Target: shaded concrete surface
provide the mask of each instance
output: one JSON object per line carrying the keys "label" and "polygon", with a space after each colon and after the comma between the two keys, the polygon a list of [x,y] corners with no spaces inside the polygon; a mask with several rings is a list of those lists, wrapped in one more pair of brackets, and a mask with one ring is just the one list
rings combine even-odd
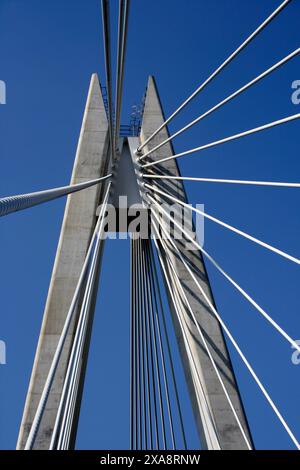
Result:
{"label": "shaded concrete surface", "polygon": [[[23,449],[28,435],[49,369],[75,289],[95,225],[96,219],[96,211],[105,183],[103,183],[69,196],[67,200],[56,256],[53,269],[36,353],[17,444],[17,449]],[[93,73],[91,80],[71,180],[71,184],[78,183],[103,176],[107,174],[108,160],[108,126],[104,104],[97,75]],[[54,424],[73,336],[75,321],[70,328],[66,343],[36,441],[35,449],[48,449]]]}
{"label": "shaded concrete surface", "polygon": [[[179,324],[169,296],[170,304],[175,330],[183,363],[202,448],[241,449],[246,449],[245,442],[232,411],[195,326],[187,309],[185,309],[185,331],[188,338],[196,365],[198,376],[201,382],[201,387],[195,382],[192,372],[192,365],[188,356]],[[202,330],[229,394],[248,438],[251,442],[250,435],[229,355],[220,326],[181,260],[174,252],[172,256],[173,261],[189,302]],[[155,83],[154,78],[149,76],[141,133],[141,142],[145,141],[164,121],[163,113]],[[181,250],[187,261],[191,263],[195,275],[206,293],[213,302],[213,298],[201,253],[197,251],[188,249],[183,242],[177,239],[176,244]],[[182,180],[146,180],[183,201],[187,202]],[[153,172],[176,176],[180,175],[176,160],[170,160],[144,170],[148,173]],[[157,160],[174,154],[171,143],[167,143],[142,161]],[[159,144],[169,136],[167,128],[163,128],[159,133],[145,148],[144,152]],[[215,431],[210,429],[210,426],[202,426],[209,412],[212,416]],[[162,196],[156,195],[157,202],[170,204],[170,200]],[[217,444],[212,436],[214,432],[217,438]],[[204,402],[208,403],[208,409]],[[191,225],[190,230],[194,229]]]}

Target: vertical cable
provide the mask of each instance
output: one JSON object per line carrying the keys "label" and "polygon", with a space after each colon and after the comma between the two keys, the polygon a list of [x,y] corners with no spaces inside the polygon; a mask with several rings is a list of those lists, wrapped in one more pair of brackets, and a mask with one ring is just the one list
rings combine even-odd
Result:
{"label": "vertical cable", "polygon": [[115,120],[114,137],[114,151],[116,151],[118,147],[118,141],[121,115],[124,73],[125,59],[127,38],[128,22],[130,2],[129,0],[119,0],[119,10],[118,33],[118,44],[117,65],[116,88]]}
{"label": "vertical cable", "polygon": [[160,412],[161,430],[163,445],[163,450],[167,450],[167,440],[166,433],[165,418],[164,411],[163,398],[161,380],[161,376],[160,365],[158,357],[159,357],[157,344],[157,340],[152,316],[150,316],[151,326],[150,330],[152,331],[153,342],[154,346],[154,353],[156,376],[157,383],[159,395],[159,406]]}
{"label": "vertical cable", "polygon": [[50,444],[50,450],[57,448],[68,448],[69,439],[68,438],[69,421],[73,419],[72,414],[74,395],[76,392],[76,381],[80,374],[81,360],[83,347],[86,336],[92,294],[96,278],[97,266],[99,262],[100,249],[102,240],[101,237],[104,226],[104,216],[109,194],[111,183],[109,183],[106,192],[97,224],[97,236],[92,259],[90,265],[88,277],[85,288],[84,295],[70,355],[66,374],[55,423]]}
{"label": "vertical cable", "polygon": [[142,449],[142,404],[141,383],[141,379],[140,342],[140,300],[138,266],[138,241],[136,240],[134,241],[135,247],[135,261],[136,283],[136,345],[136,364],[137,382],[136,386],[137,404],[137,449],[140,450]]}
{"label": "vertical cable", "polygon": [[[151,362],[151,381],[153,396],[154,418],[154,433],[155,437],[156,449],[158,450],[160,449],[158,420],[157,403],[156,385],[155,376],[154,354],[153,347],[153,336],[154,332],[150,324],[150,317],[149,313],[150,309],[149,305],[150,299],[148,282],[146,281],[147,286],[146,290],[147,306],[148,304],[146,320],[147,318],[147,327],[149,334],[150,364]],[[148,269],[149,266],[147,261],[148,261],[145,257],[147,254],[144,249],[144,267]],[[146,246],[145,241],[143,244]],[[147,277],[146,280],[147,281]]]}
{"label": "vertical cable", "polygon": [[150,357],[149,344],[150,335],[149,326],[149,302],[146,283],[146,271],[145,258],[144,243],[141,239],[141,254],[142,276],[143,280],[144,302],[144,319],[143,319],[145,334],[145,348],[146,354],[147,376],[147,401],[148,405],[149,435],[149,446],[150,450],[153,450],[153,431],[152,412],[150,391],[151,385],[150,374],[150,370],[149,363],[150,365],[149,355]]}
{"label": "vertical cable", "polygon": [[147,414],[146,406],[146,377],[145,350],[144,324],[144,317],[145,313],[144,308],[144,292],[142,280],[142,267],[141,263],[142,258],[141,253],[141,241],[139,237],[138,242],[138,265],[139,287],[139,303],[140,307],[139,312],[139,324],[140,328],[139,335],[140,344],[141,360],[141,374],[142,394],[141,392],[142,400],[142,413],[143,421],[142,419],[143,427],[143,437],[144,437],[142,449],[146,451],[148,447],[147,430],[147,422],[146,418]]}
{"label": "vertical cable", "polygon": [[[86,277],[88,268],[92,254],[96,237],[100,227],[101,218],[99,217],[86,255],[70,306],[65,321],[53,358],[41,396],[36,411],[25,446],[24,450],[32,450],[34,445],[35,441],[43,415],[45,411],[48,399],[58,366],[71,322],[72,322],[76,309],[81,291]],[[111,184],[109,181],[106,194],[108,194]]]}
{"label": "vertical cable", "polygon": [[108,125],[110,145],[110,151],[111,161],[112,163],[114,158],[113,137],[113,115],[112,92],[111,69],[111,59],[110,36],[110,23],[109,0],[102,0],[102,12],[103,32],[104,52],[105,60],[106,82],[107,87],[108,109]]}
{"label": "vertical cable", "polygon": [[152,326],[155,335],[158,340],[158,343],[161,361],[162,373],[164,381],[165,395],[169,420],[170,428],[170,432],[172,443],[173,450],[176,450],[175,439],[173,421],[171,405],[170,401],[170,397],[168,381],[164,353],[162,346],[161,337],[160,333],[157,328],[157,322],[156,324],[153,308],[153,304],[152,299],[154,294],[152,290],[150,298],[150,306]]}
{"label": "vertical cable", "polygon": [[[152,284],[152,289],[154,293],[158,293],[154,297],[156,316],[158,326],[158,330],[161,331],[160,321],[160,317],[161,316],[163,329],[164,335],[166,341],[169,364],[170,364],[171,373],[174,390],[179,417],[181,432],[185,451],[187,448],[187,444],[183,418],[177,384],[172,356],[167,327],[166,323],[165,312],[163,306],[157,273],[151,241],[147,245],[147,249],[148,261],[150,269],[150,281]],[[161,315],[158,315],[159,310]]]}
{"label": "vertical cable", "polygon": [[154,222],[152,220],[152,225],[158,238],[154,237],[154,240],[159,260],[168,289],[169,294],[177,316],[184,341],[188,357],[191,364],[192,380],[197,382],[198,386],[196,389],[198,402],[203,400],[203,404],[207,417],[205,414],[205,419],[210,421],[210,425],[209,427],[210,431],[209,436],[211,448],[220,449],[213,419],[208,403],[207,403],[199,374],[187,335],[185,329],[183,322],[184,315],[183,312],[183,307],[181,303],[177,292],[176,291],[176,284],[170,275],[169,259],[165,256],[164,247],[158,230]]}
{"label": "vertical cable", "polygon": [[138,358],[137,335],[137,273],[136,260],[137,256],[136,251],[136,242],[133,238],[132,242],[133,252],[133,260],[134,282],[134,378],[135,384],[134,388],[135,404],[135,449],[137,450],[139,445],[138,441],[139,425],[139,413],[138,415],[139,407],[139,402],[138,385],[139,387],[138,378]]}
{"label": "vertical cable", "polygon": [[134,351],[135,343],[135,285],[134,258],[134,243],[131,239],[130,246],[130,277],[131,281],[130,286],[131,299],[130,310],[131,314],[130,319],[130,450],[133,450],[135,446],[134,431],[135,416],[136,410],[135,406],[136,402],[135,391],[135,349]]}

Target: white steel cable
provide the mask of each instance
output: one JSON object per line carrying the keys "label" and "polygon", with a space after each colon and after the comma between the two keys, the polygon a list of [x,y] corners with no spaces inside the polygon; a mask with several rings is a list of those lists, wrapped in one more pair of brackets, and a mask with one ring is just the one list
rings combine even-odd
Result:
{"label": "white steel cable", "polygon": [[[185,433],[184,425],[183,416],[181,408],[178,387],[176,380],[174,367],[167,327],[164,309],[159,284],[156,267],[152,246],[150,238],[148,244],[147,255],[150,268],[149,273],[149,277],[150,291],[152,291],[153,298],[154,300],[153,305],[155,312],[155,316],[157,327],[158,334],[162,339],[162,330],[165,338],[167,353],[170,366],[172,379],[176,400],[179,418],[182,437],[184,446],[184,450],[187,450],[186,431]],[[161,318],[158,313],[160,310]],[[161,326],[161,322],[162,324],[162,329]],[[163,346],[163,340],[162,343]]]}
{"label": "white steel cable", "polygon": [[[150,309],[151,307],[151,312],[152,326],[154,333],[157,337],[158,341],[159,350],[161,361],[162,374],[164,383],[165,397],[168,416],[169,422],[169,428],[171,437],[172,445],[172,450],[176,450],[176,446],[174,428],[174,422],[172,414],[171,402],[170,397],[169,386],[166,369],[166,363],[160,335],[158,333],[156,326],[157,326],[154,317],[154,313],[152,303],[149,306],[149,318],[150,316]],[[146,281],[146,294],[148,291],[148,279],[146,279],[146,273],[145,250],[144,243],[142,241],[142,250],[144,273]],[[148,270],[150,265],[147,265]]]}
{"label": "white steel cable", "polygon": [[114,148],[113,137],[114,133],[113,116],[113,102],[112,95],[111,62],[111,55],[110,32],[110,17],[109,0],[102,0],[101,4],[102,6],[102,12],[103,34],[103,40],[105,61],[106,83],[107,88],[108,110],[108,126],[110,145],[110,151],[111,161],[113,161],[114,155]]}
{"label": "white steel cable", "polygon": [[84,341],[85,333],[87,327],[88,315],[97,266],[98,257],[102,239],[101,239],[104,226],[104,216],[109,194],[110,187],[111,183],[109,183],[104,198],[98,220],[97,229],[96,242],[91,263],[88,277],[85,289],[84,296],[70,355],[59,406],[53,431],[49,449],[62,449],[66,448],[69,434],[68,431],[70,422],[69,417],[72,410],[72,404],[76,387],[77,374]]}
{"label": "white steel cable", "polygon": [[135,327],[135,292],[134,253],[133,240],[130,240],[130,450],[134,450],[136,441],[135,436],[136,429],[135,428],[136,401],[135,392]]}
{"label": "white steel cable", "polygon": [[[206,351],[214,369],[221,386],[223,390],[229,405],[243,437],[248,448],[248,450],[252,448],[250,443],[245,433],[242,423],[241,423],[233,404],[221,376],[218,368],[212,355],[209,347],[206,341],[201,328],[197,320],[188,300],[175,269],[174,264],[171,259],[169,253],[165,240],[164,241],[160,236],[160,240],[167,256],[168,256],[169,262],[182,295],[184,299],[197,330],[204,345]],[[167,240],[173,247],[180,258],[181,261],[186,268],[186,263],[180,251],[177,246],[171,238],[172,237],[168,237]],[[159,224],[159,220],[154,210],[152,213],[160,226],[166,235],[168,236],[163,224]],[[155,232],[159,235],[159,232],[156,226]]]}
{"label": "white steel cable", "polygon": [[[194,317],[194,323],[198,331],[200,330],[199,334],[203,342],[209,358],[211,360],[213,367],[220,382],[225,395],[233,414],[242,435],[248,450],[251,450],[252,448],[248,438],[247,437],[239,418],[222,379],[220,373],[214,360],[212,356],[206,341],[205,342],[204,336],[195,317],[189,302],[176,272],[173,264],[171,261],[167,251],[166,252],[169,259],[169,265],[173,272],[174,283],[178,286],[183,298],[186,305],[192,317]],[[163,241],[162,244],[166,250],[168,249]]]}
{"label": "white steel cable", "polygon": [[[54,378],[62,352],[67,335],[69,327],[73,318],[76,307],[85,278],[95,240],[100,226],[100,219],[98,219],[83,265],[76,287],[65,321],[51,364],[41,396],[35,413],[24,449],[25,450],[32,450],[45,408]],[[111,184],[109,181],[107,193]]]}
{"label": "white steel cable", "polygon": [[89,310],[97,266],[97,261],[100,244],[100,239],[98,239],[92,262],[84,298],[80,319],[78,323],[68,367],[63,390],[61,397],[62,408],[57,415],[57,418],[60,425],[58,435],[53,434],[53,437],[58,437],[55,447],[56,450],[68,450],[69,448],[70,436],[74,417],[74,413],[80,379],[82,353],[87,330]]}
{"label": "white steel cable", "polygon": [[[203,387],[191,348],[186,332],[184,324],[184,316],[183,307],[177,294],[176,288],[174,289],[171,273],[169,278],[165,264],[169,264],[169,260],[164,257],[154,236],[154,241],[162,270],[174,308],[179,324],[189,361],[191,365],[191,373],[193,382],[197,382],[196,393],[198,397],[198,401],[202,404],[201,417],[206,426],[207,431],[205,434],[206,444],[209,449],[219,450],[221,449],[214,420],[210,406],[207,401],[206,394]],[[168,272],[170,273],[170,267]]]}
{"label": "white steel cable", "polygon": [[146,271],[144,251],[143,242],[139,238],[140,248],[141,279],[142,284],[143,294],[143,304],[142,317],[143,338],[142,340],[144,345],[145,369],[146,399],[147,413],[145,416],[145,422],[147,418],[149,428],[148,433],[149,439],[147,439],[148,445],[148,450],[153,450],[153,436],[152,432],[153,428],[152,423],[152,412],[150,390],[151,386],[150,369],[150,361],[149,342],[150,332],[148,328],[149,324],[148,320],[150,315],[149,310],[148,294],[147,290],[146,279]]}
{"label": "white steel cable", "polygon": [[[146,275],[145,279],[146,283],[146,294],[148,309],[148,315],[146,316],[148,336],[149,350],[151,374],[150,384],[151,386],[150,395],[152,391],[154,414],[154,419],[151,418],[151,424],[154,423],[151,434],[154,428],[154,439],[156,447],[152,446],[152,450],[155,449],[159,450],[159,429],[158,422],[157,403],[157,399],[155,377],[155,364],[154,360],[155,356],[155,351],[154,349],[156,338],[154,338],[154,329],[151,320],[150,311],[152,314],[152,293],[149,287],[148,277],[149,273],[148,274],[146,270]],[[147,261],[144,264],[144,268],[148,266]]]}
{"label": "white steel cable", "polygon": [[120,122],[121,99],[122,93],[122,77],[121,79],[122,73],[122,52],[123,40],[124,18],[124,0],[119,0],[119,5],[118,28],[118,35],[117,58],[117,65],[115,93],[116,93],[115,102],[115,125],[114,130],[113,141],[114,151],[116,151],[118,146],[118,141]]}
{"label": "white steel cable", "polygon": [[223,69],[242,51],[273,19],[286,7],[290,0],[284,0],[255,30],[219,67],[197,88],[163,123],[159,126],[155,132],[154,132],[139,146],[138,151],[139,153],[169,122],[196,96],[196,95],[205,88],[207,84],[211,82],[221,71]]}
{"label": "white steel cable", "polygon": [[77,192],[90,187],[104,181],[113,175],[109,174],[108,175],[95,179],[85,182],[61,187],[45,190],[24,194],[5,197],[0,199],[0,217],[7,215],[13,212],[19,211],[56,199],[67,195],[73,193]]}
{"label": "white steel cable", "polygon": [[215,111],[217,110],[230,101],[241,94],[255,84],[296,56],[300,53],[300,48],[298,48],[265,71],[230,95],[208,110],[179,130],[148,151],[140,157],[140,161],[159,149],[161,147],[186,131]]}
{"label": "white steel cable", "polygon": [[138,410],[137,415],[137,444],[136,449],[141,451],[142,447],[142,395],[141,391],[142,387],[141,370],[140,332],[140,312],[139,314],[140,306],[140,289],[139,276],[138,241],[136,240],[134,241],[135,249],[135,263],[136,285],[136,336],[136,364],[137,382],[137,386],[136,390]]}
{"label": "white steel cable", "polygon": [[175,159],[201,151],[210,148],[244,137],[250,135],[287,123],[296,120],[300,118],[300,113],[295,114],[263,125],[225,138],[211,142],[207,144],[173,155],[147,163],[148,164],[141,165],[142,168],[147,168],[160,163]]}
{"label": "white steel cable", "polygon": [[145,184],[145,187],[154,191],[155,192],[160,194],[188,209],[203,216],[208,219],[225,228],[265,248],[299,265],[300,265],[300,259],[297,258],[267,243],[266,243],[255,237],[250,235],[244,231],[240,230],[233,226],[228,224],[217,218],[212,216],[206,212],[194,207],[190,204],[188,204],[172,196],[166,192],[159,189],[155,186]]}
{"label": "white steel cable", "polygon": [[[158,409],[160,417],[161,428],[158,437],[159,450],[161,450],[160,442],[159,438],[161,434],[162,444],[162,450],[167,450],[167,439],[165,419],[164,403],[162,389],[161,378],[162,372],[161,365],[159,361],[158,347],[158,343],[154,328],[151,329],[153,336],[153,351],[155,374],[157,388],[158,394],[158,402],[159,406]],[[149,318],[152,319],[152,316]]]}
{"label": "white steel cable", "polygon": [[117,66],[116,89],[115,121],[114,136],[114,150],[117,150],[118,144],[118,140],[120,127],[120,123],[122,104],[123,83],[124,79],[124,74],[125,58],[127,38],[128,23],[130,0],[119,0],[119,14],[118,37],[118,47]]}
{"label": "white steel cable", "polygon": [[270,396],[257,375],[232,335],[215,308],[202,287],[194,275],[192,271],[184,261],[186,268],[190,274],[194,281],[207,303],[210,308],[218,320],[233,345],[247,368],[263,394],[278,418],[281,423],[293,442],[297,449],[300,450],[300,444],[291,430],[289,426],[285,420]]}
{"label": "white steel cable", "polygon": [[300,183],[279,182],[261,181],[242,180],[222,179],[211,178],[193,177],[171,176],[166,175],[150,174],[142,174],[143,178],[150,179],[175,180],[199,182],[235,184],[250,185],[278,187],[300,188]]}
{"label": "white steel cable", "polygon": [[69,370],[70,378],[66,373],[66,387],[62,394],[61,399],[64,406],[63,414],[56,448],[58,450],[65,450],[69,449],[71,431],[73,423],[75,406],[76,402],[80,377],[82,359],[82,355],[87,329],[89,317],[88,317],[94,283],[97,267],[97,263],[100,245],[100,242],[98,238],[97,244],[92,262],[84,298],[81,317],[77,327],[77,331],[75,336],[73,348],[69,362]]}
{"label": "white steel cable", "polygon": [[214,259],[210,256],[206,250],[187,233],[174,218],[170,216],[166,210],[160,205],[157,202],[150,194],[148,197],[160,211],[162,211],[174,225],[178,227],[188,240],[192,242],[196,248],[200,250],[205,256],[230,283],[241,293],[270,324],[289,342],[292,347],[296,349],[300,352],[300,345],[288,335],[284,329],[280,327],[280,326],[243,288],[226,273]]}
{"label": "white steel cable", "polygon": [[140,343],[141,353],[141,361],[142,365],[141,367],[142,389],[142,397],[143,411],[142,415],[143,419],[143,425],[144,445],[142,445],[142,450],[148,450],[148,438],[146,416],[147,418],[147,404],[146,400],[147,382],[146,368],[145,345],[145,340],[144,317],[145,314],[144,303],[145,296],[144,289],[142,273],[142,260],[141,241],[142,240],[138,239],[137,249],[138,255],[138,269],[139,283],[140,305],[139,313],[140,325],[139,339]]}

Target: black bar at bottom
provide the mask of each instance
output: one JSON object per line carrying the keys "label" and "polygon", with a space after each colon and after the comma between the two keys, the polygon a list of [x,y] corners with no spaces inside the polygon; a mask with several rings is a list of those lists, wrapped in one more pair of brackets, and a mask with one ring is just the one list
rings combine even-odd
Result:
{"label": "black bar at bottom", "polygon": [[300,455],[299,451],[165,451],[161,452],[139,451],[79,451],[0,451],[0,464],[18,462],[24,464],[33,462],[46,460],[48,465],[59,463],[76,465],[81,464],[89,464],[96,468],[102,465],[120,465],[125,468],[135,468],[141,465],[183,465],[206,466],[216,463],[247,462],[247,464],[256,463],[296,463],[300,463]]}

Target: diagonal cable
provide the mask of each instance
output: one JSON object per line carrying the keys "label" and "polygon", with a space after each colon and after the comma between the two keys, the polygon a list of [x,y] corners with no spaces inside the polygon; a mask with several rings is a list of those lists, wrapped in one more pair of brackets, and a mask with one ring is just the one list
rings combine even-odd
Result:
{"label": "diagonal cable", "polygon": [[246,39],[214,72],[192,93],[157,129],[139,146],[138,151],[139,152],[164,128],[165,128],[174,117],[191,101],[229,64],[250,42],[272,21],[288,4],[291,0],[285,0],[254,30]]}
{"label": "diagonal cable", "polygon": [[182,228],[175,219],[176,218],[171,217],[168,213],[162,206],[158,205],[156,200],[150,195],[148,195],[149,198],[159,210],[163,212],[167,217],[184,235],[188,240],[192,242],[196,248],[200,250],[203,254],[217,269],[243,296],[245,298],[251,303],[254,307],[290,344],[295,349],[300,352],[300,347],[295,340],[293,340],[279,324],[257,303],[237,282],[233,280],[209,254],[187,231]]}
{"label": "diagonal cable", "polygon": [[145,184],[145,187],[157,193],[162,195],[184,207],[198,214],[231,231],[271,251],[299,265],[300,265],[300,259],[297,258],[257,238],[217,218],[197,208],[195,208],[190,204],[188,204],[172,196],[168,193],[157,188],[156,186]]}
{"label": "diagonal cable", "polygon": [[173,155],[166,157],[141,165],[144,169],[173,159],[177,159],[181,157],[193,154],[193,153],[202,151],[206,149],[218,146],[223,144],[229,142],[257,133],[261,132],[266,130],[286,123],[291,122],[300,118],[300,113],[299,113],[265,124],[255,128],[250,129],[246,131],[208,143],[198,147]]}
{"label": "diagonal cable", "polygon": [[195,283],[210,308],[218,320],[233,345],[253,378],[259,387],[268,402],[283,426],[286,431],[290,437],[297,449],[300,450],[300,444],[275,404],[264,386],[257,375],[236,341],[232,335],[224,322],[218,313],[216,309],[194,275],[192,271],[185,262],[185,266]]}
{"label": "diagonal cable", "polygon": [[141,160],[148,156],[159,149],[164,145],[180,135],[211,114],[215,111],[219,109],[233,99],[238,96],[271,73],[279,68],[293,58],[297,56],[300,52],[300,48],[298,48],[268,69],[227,97],[205,112],[176,132],[142,155],[139,160]]}
{"label": "diagonal cable", "polygon": [[213,178],[193,177],[171,176],[162,174],[158,174],[152,173],[154,174],[142,174],[143,178],[155,180],[155,179],[187,181],[198,182],[217,183],[251,185],[258,186],[277,187],[296,188],[300,188],[300,183],[286,182],[280,182],[244,180],[220,179]]}
{"label": "diagonal cable", "polygon": [[95,185],[110,178],[113,175],[109,174],[108,175],[92,180],[85,182],[62,187],[51,189],[30,193],[12,196],[5,197],[0,199],[0,217],[7,215],[14,212],[23,210],[43,203],[48,202],[61,197],[77,192]]}

